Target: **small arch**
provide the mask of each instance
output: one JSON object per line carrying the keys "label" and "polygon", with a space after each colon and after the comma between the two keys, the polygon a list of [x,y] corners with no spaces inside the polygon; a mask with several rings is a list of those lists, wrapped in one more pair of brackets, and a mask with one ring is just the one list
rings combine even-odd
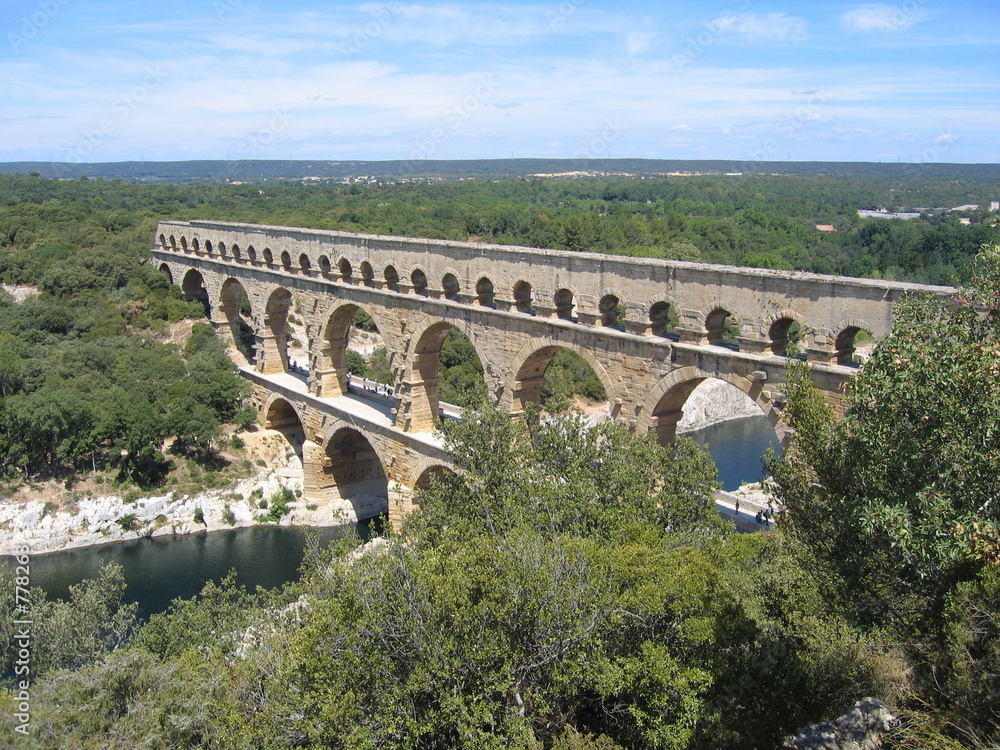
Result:
{"label": "small arch", "polygon": [[564,288],[557,291],[553,298],[554,305],[557,317],[561,319],[570,320],[575,320],[575,309],[576,305],[574,295],[572,291]]}
{"label": "small arch", "polygon": [[769,347],[773,355],[786,356],[789,347],[796,348],[803,338],[803,332],[801,324],[793,317],[788,316],[779,318],[772,323],[768,331]]}
{"label": "small arch", "polygon": [[200,249],[200,244],[198,238],[194,238],[192,241],[192,245],[194,253],[199,253],[201,248]]}
{"label": "small arch", "polygon": [[172,234],[169,238],[169,242],[172,250],[175,251],[177,250],[177,243],[175,238]]}
{"label": "small arch", "polygon": [[873,339],[870,331],[858,325],[849,325],[840,332],[835,340],[836,356],[836,363],[843,366],[854,367],[859,367],[868,356],[868,349]]}
{"label": "small arch", "polygon": [[735,351],[739,351],[738,337],[739,333],[739,324],[735,317],[727,310],[723,308],[715,308],[705,319],[706,336],[709,344],[717,346],[722,346]]}
{"label": "small arch", "polygon": [[674,307],[668,302],[662,300],[654,303],[649,309],[650,331],[653,336],[665,337],[673,340],[677,340],[676,327],[679,321],[679,317]]}
{"label": "small arch", "polygon": [[318,264],[321,276],[325,278],[329,278],[331,271],[331,263],[330,258],[326,255],[321,255],[318,260]]}
{"label": "small arch", "polygon": [[460,287],[458,279],[454,273],[447,273],[442,280],[442,287],[445,298],[455,301],[459,301],[460,297]]}
{"label": "small arch", "polygon": [[164,234],[161,233],[159,236],[159,242],[161,247],[165,250],[167,249],[167,242]]}
{"label": "small arch", "polygon": [[374,277],[374,271],[371,265],[368,261],[361,262],[360,270],[362,282],[364,286],[371,288],[375,286]]}
{"label": "small arch", "polygon": [[399,290],[399,276],[395,267],[389,264],[384,271],[384,279],[386,288],[397,293]]}
{"label": "small arch", "polygon": [[514,301],[514,308],[519,312],[530,314],[534,313],[532,298],[532,287],[530,283],[526,281],[519,281],[514,287],[513,291]]}
{"label": "small arch", "polygon": [[311,265],[310,260],[307,254],[304,253],[299,256],[298,264],[299,262],[299,268],[302,274],[306,275],[310,274]]}
{"label": "small arch", "polygon": [[345,283],[352,283],[353,267],[349,260],[345,256],[338,261],[338,271],[341,281]]}
{"label": "small arch", "polygon": [[218,250],[219,256],[223,258],[227,257],[227,250],[226,246],[224,242],[220,241],[218,244]]}
{"label": "small arch", "polygon": [[182,236],[180,241],[183,252],[188,252],[188,245],[187,240],[185,236]]}
{"label": "small arch", "polygon": [[214,253],[213,243],[209,240],[205,240],[205,252],[211,257]]}
{"label": "small arch", "polygon": [[624,312],[621,301],[615,294],[606,294],[601,299],[598,306],[600,318],[600,325],[603,327],[615,328],[620,330],[624,330]]}
{"label": "small arch", "polygon": [[249,262],[253,264],[257,263],[258,257],[257,252],[253,246],[249,245],[247,249],[247,257]]}
{"label": "small arch", "polygon": [[265,247],[262,254],[264,264],[268,267],[273,266],[273,253],[271,249],[267,247]]}
{"label": "small arch", "polygon": [[238,244],[234,243],[231,249],[231,253],[234,259],[238,262],[242,260],[242,253],[240,248]]}
{"label": "small arch", "polygon": [[413,291],[416,295],[428,296],[428,284],[426,275],[421,269],[417,268],[412,271],[411,276],[411,283]]}
{"label": "small arch", "polygon": [[494,307],[495,301],[495,294],[493,282],[488,277],[481,277],[476,285],[477,304],[486,307]]}
{"label": "small arch", "polygon": [[290,254],[287,250],[283,250],[280,255],[280,259],[281,265],[284,271],[288,272],[292,272],[292,262]]}

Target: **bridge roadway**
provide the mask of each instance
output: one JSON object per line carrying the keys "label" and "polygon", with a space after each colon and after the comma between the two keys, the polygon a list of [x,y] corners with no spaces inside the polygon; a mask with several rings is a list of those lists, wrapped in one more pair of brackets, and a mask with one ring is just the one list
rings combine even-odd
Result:
{"label": "bridge roadway", "polygon": [[[396,521],[411,505],[412,492],[451,464],[432,431],[443,411],[438,394],[438,366],[445,335],[455,327],[470,341],[481,361],[487,393],[503,408],[515,415],[540,398],[546,367],[561,348],[578,353],[597,375],[608,395],[612,417],[635,431],[654,433],[663,445],[672,441],[687,398],[697,385],[709,378],[722,379],[750,396],[783,439],[781,386],[787,362],[786,347],[793,328],[799,327],[814,381],[836,411],[844,411],[843,385],[853,377],[854,337],[863,329],[877,338],[890,330],[893,304],[905,293],[922,292],[948,298],[954,289],[881,281],[559,251],[207,221],[160,222],[151,258],[190,299],[203,301],[215,326],[239,352],[265,426],[283,431],[302,456],[305,498],[345,509],[349,488],[384,480],[388,485],[390,516]],[[375,406],[350,394],[346,357],[353,319],[360,310],[368,313],[382,335],[393,380],[392,395]],[[304,333],[309,375],[306,379],[289,373],[290,320]],[[735,341],[723,341],[726,327],[735,327]]]}

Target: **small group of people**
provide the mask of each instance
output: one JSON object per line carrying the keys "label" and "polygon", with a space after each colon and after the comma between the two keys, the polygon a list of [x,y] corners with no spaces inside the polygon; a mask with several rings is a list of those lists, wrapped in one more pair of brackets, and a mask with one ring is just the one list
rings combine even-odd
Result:
{"label": "small group of people", "polygon": [[767,508],[763,510],[759,510],[756,514],[755,518],[757,525],[762,525],[769,528],[773,517],[773,510],[770,503]]}
{"label": "small group of people", "polygon": [[347,384],[349,387],[353,385],[366,391],[381,395],[392,397],[394,396],[394,388],[390,385],[380,383],[376,381],[370,381],[366,378],[361,378],[360,383],[356,382],[351,373],[347,373]]}

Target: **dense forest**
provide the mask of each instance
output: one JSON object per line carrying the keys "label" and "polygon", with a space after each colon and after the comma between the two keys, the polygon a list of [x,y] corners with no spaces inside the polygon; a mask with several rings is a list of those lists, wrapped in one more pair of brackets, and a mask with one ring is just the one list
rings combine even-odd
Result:
{"label": "dense forest", "polygon": [[[573,414],[516,421],[484,405],[444,436],[461,472],[436,478],[400,532],[360,554],[349,541],[312,553],[300,581],[273,592],[248,593],[233,580],[209,584],[201,595],[141,624],[123,600],[120,570],[74,588],[70,601],[56,603],[33,591],[32,738],[20,738],[5,711],[4,740],[24,748],[540,748],[564,750],[635,748],[770,748],[804,724],[838,716],[864,696],[879,697],[899,718],[885,739],[885,748],[988,748],[1000,741],[1000,510],[995,501],[1000,489],[1000,233],[987,210],[997,183],[928,173],[893,178],[761,175],[325,185],[293,183],[150,185],[99,179],[52,180],[36,175],[0,175],[0,275],[6,284],[28,285],[27,296],[0,298],[0,470],[9,480],[103,470],[121,484],[158,485],[180,460],[212,466],[224,422],[249,422],[245,388],[203,313],[146,261],[157,219],[205,218],[532,245],[971,285],[951,306],[910,299],[847,393],[849,415],[838,423],[810,384],[806,364],[792,363],[786,389],[792,441],[782,456],[767,459],[785,515],[772,534],[739,535],[714,509],[715,470],[707,454],[683,438],[667,448],[610,422],[587,431]],[[455,400],[475,403],[475,365],[464,339],[452,338],[440,357],[454,373]],[[0,581],[1,673],[11,676],[18,614],[9,576]],[[968,213],[929,212],[918,222],[858,218],[856,208],[946,207],[971,203],[985,207]],[[569,381],[593,385],[566,360],[548,398],[567,402]],[[187,320],[191,333],[181,345],[164,340],[170,326]]]}

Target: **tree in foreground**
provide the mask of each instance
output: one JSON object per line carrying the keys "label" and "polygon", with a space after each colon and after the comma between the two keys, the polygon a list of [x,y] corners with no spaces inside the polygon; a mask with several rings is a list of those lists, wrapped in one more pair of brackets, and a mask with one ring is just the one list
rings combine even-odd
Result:
{"label": "tree in foreground", "polygon": [[826,578],[828,595],[838,600],[840,609],[876,641],[905,644],[897,654],[915,668],[902,687],[976,737],[1000,739],[1000,648],[995,613],[1000,594],[1000,336],[1000,246],[986,246],[980,256],[981,273],[973,287],[946,304],[915,296],[897,306],[892,334],[883,339],[848,391],[849,411],[838,423],[813,387],[805,366],[792,367],[787,377],[788,419],[796,434],[782,457],[770,462],[778,494],[787,509],[785,529],[807,550],[803,559]]}

